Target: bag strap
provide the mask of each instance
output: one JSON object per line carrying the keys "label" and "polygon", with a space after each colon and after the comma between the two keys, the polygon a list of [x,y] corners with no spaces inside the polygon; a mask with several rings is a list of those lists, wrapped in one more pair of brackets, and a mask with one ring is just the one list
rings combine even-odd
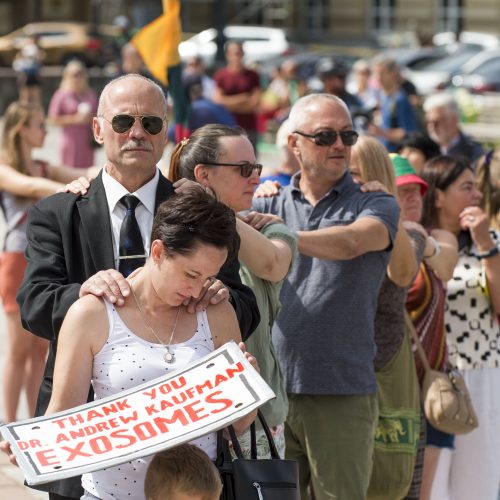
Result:
{"label": "bag strap", "polygon": [[405,311],[405,321],[408,329],[409,329],[421,360],[424,368],[425,372],[427,372],[431,370],[428,360],[417,333],[407,311]]}
{"label": "bag strap", "polygon": [[[261,411],[258,410],[257,415],[268,441],[271,459],[281,459],[276,447],[271,431]],[[223,436],[223,430],[219,430],[217,433],[217,445],[219,458],[225,461],[231,461],[231,456],[227,440]],[[233,447],[234,453],[238,459],[244,459],[242,450],[233,426],[229,425],[227,428]],[[251,459],[257,459],[257,450],[256,429],[255,422],[253,422],[250,427],[251,451]]]}
{"label": "bag strap", "polygon": [[257,459],[257,446],[256,431],[255,422],[252,422],[250,429],[251,450],[251,458],[253,459]]}
{"label": "bag strap", "polygon": [[258,409],[257,412],[262,428],[264,431],[269,444],[270,453],[272,459],[281,459],[276,447],[271,431],[260,409]]}
{"label": "bag strap", "polygon": [[233,449],[238,459],[244,459],[242,450],[237,437],[233,426],[231,425],[230,425],[226,428],[228,429],[231,440],[233,447]]}

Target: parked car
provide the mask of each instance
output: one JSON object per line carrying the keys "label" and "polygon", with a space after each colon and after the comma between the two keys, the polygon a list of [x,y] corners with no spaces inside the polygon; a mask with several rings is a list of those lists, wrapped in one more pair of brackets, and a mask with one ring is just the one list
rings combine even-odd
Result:
{"label": "parked car", "polygon": [[470,47],[474,46],[479,49],[488,49],[500,47],[500,36],[495,33],[479,32],[463,31],[459,33],[458,38],[456,32],[444,32],[433,35],[433,44],[436,46],[448,46],[457,42],[461,44],[470,46]]}
{"label": "parked car", "polygon": [[488,92],[496,92],[500,91],[500,49],[494,49],[481,52],[462,66],[461,70],[452,76],[447,85],[458,88],[463,88],[474,94],[482,94]]}
{"label": "parked car", "polygon": [[[224,28],[224,37],[228,40],[235,40],[243,43],[243,47],[245,54],[245,62],[249,63],[262,61],[275,56],[285,55],[293,51],[292,47],[283,29],[258,26],[243,26],[229,25]],[[217,49],[217,45],[216,41],[218,33],[215,28],[209,28],[195,35],[179,44],[179,53],[182,60],[185,60],[191,57],[200,56],[203,60],[206,67],[214,67]]]}
{"label": "parked car", "polygon": [[419,95],[427,95],[443,88],[450,79],[452,75],[456,74],[465,63],[480,52],[482,51],[482,47],[470,45],[464,45],[459,43],[447,47],[454,50],[445,56],[437,60],[424,64],[419,65],[418,69],[407,69],[404,74],[415,86]]}
{"label": "parked car", "polygon": [[37,35],[40,46],[45,53],[44,65],[64,65],[70,60],[75,58],[79,59],[88,65],[101,65],[109,61],[103,60],[103,56],[106,52],[101,49],[110,44],[113,38],[119,34],[119,30],[116,26],[108,25],[102,25],[94,26],[89,24],[73,22],[38,22],[28,24],[0,38],[0,65],[8,66],[12,65],[15,55],[23,46],[29,36]]}
{"label": "parked car", "polygon": [[381,53],[397,62],[399,66],[403,71],[407,68],[412,70],[416,70],[442,58],[444,56],[448,54],[444,46],[437,47],[413,47],[395,48],[387,49]]}
{"label": "parked car", "polygon": [[295,62],[297,66],[297,75],[300,81],[306,81],[316,76],[316,67],[319,60],[329,57],[342,62],[344,64],[349,68],[351,67],[354,61],[358,59],[356,56],[340,55],[335,55],[331,52],[302,51],[295,54],[269,58],[259,64],[259,70],[262,76],[265,77],[270,78],[274,72],[275,68],[277,68],[285,61],[291,60]]}

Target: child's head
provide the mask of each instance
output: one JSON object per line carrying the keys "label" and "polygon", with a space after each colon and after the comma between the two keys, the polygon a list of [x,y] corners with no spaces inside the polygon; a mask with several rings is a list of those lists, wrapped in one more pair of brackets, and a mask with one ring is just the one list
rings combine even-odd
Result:
{"label": "child's head", "polygon": [[160,452],[155,455],[148,468],[145,480],[145,495],[148,500],[219,500],[222,489],[221,479],[215,466],[204,452],[197,447],[189,444],[185,444],[174,448]]}

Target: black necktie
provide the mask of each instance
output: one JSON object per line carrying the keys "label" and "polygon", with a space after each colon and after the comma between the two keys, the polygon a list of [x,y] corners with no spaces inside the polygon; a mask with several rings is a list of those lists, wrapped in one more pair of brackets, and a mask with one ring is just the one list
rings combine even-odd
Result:
{"label": "black necktie", "polygon": [[[140,200],[136,197],[132,195],[126,195],[121,198],[120,202],[126,207],[126,213],[122,223],[120,231],[119,254],[119,271],[126,277],[130,274],[137,268],[145,264],[144,251],[144,247],[138,223],[135,214],[135,210]],[[130,256],[142,256],[135,258],[122,258]]]}

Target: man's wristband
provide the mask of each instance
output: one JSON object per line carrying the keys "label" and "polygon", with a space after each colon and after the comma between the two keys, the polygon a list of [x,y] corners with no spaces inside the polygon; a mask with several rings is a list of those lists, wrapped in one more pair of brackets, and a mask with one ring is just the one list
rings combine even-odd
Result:
{"label": "man's wristband", "polygon": [[476,257],[480,259],[487,259],[497,255],[498,253],[499,255],[500,250],[498,246],[496,246],[494,247],[488,251],[475,254]]}

